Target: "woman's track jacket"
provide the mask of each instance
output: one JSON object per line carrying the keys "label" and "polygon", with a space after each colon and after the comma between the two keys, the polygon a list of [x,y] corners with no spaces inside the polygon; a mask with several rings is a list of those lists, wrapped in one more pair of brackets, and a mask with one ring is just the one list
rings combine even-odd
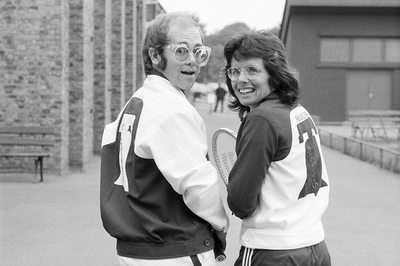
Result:
{"label": "woman's track jacket", "polygon": [[239,130],[237,140],[237,160],[229,176],[228,195],[228,202],[231,209],[237,216],[243,219],[240,240],[242,245],[250,248],[279,250],[294,249],[314,245],[324,240],[324,230],[322,225],[321,218],[327,207],[329,194],[329,182],[324,160],[321,150],[319,134],[312,118],[305,108],[299,105],[293,107],[282,103],[276,94],[271,94],[267,99],[249,113],[243,121]]}

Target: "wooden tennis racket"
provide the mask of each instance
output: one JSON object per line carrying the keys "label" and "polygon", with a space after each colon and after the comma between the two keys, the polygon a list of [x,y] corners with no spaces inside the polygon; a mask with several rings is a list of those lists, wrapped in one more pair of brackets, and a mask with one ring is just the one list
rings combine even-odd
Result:
{"label": "wooden tennis racket", "polygon": [[[220,128],[213,134],[212,141],[212,151],[215,163],[219,174],[225,185],[227,186],[228,182],[229,174],[236,160],[236,154],[235,150],[236,142],[236,133],[230,129],[226,128]],[[226,258],[226,256],[221,248],[217,244],[214,250],[216,261],[224,261]]]}
{"label": "wooden tennis racket", "polygon": [[229,174],[237,158],[235,150],[236,142],[236,136],[237,136],[235,132],[228,128],[220,128],[213,134],[212,141],[212,151],[215,163],[219,174],[225,185],[228,185]]}

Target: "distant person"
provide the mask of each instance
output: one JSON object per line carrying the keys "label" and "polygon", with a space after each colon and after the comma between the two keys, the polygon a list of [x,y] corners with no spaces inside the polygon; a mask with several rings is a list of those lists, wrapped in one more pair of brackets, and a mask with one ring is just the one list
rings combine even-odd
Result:
{"label": "distant person", "polygon": [[226,91],[219,83],[218,86],[218,87],[215,92],[216,96],[216,102],[214,110],[215,113],[217,110],[218,105],[220,102],[221,106],[221,112],[223,112],[224,102]]}
{"label": "distant person", "polygon": [[217,265],[213,250],[216,244],[225,249],[229,219],[225,210],[217,181],[218,177],[216,170],[208,159],[206,128],[203,119],[186,98],[184,92],[192,87],[201,69],[208,61],[211,49],[203,44],[204,38],[199,26],[190,16],[182,13],[160,14],[148,25],[142,51],[146,76],[143,86],[136,91],[119,115],[116,121],[106,126],[103,136],[102,147],[100,200],[103,225],[107,232],[117,240],[116,247],[120,264],[126,266],[139,266]]}
{"label": "distant person", "polygon": [[331,260],[325,241],[325,235],[321,218],[327,208],[329,195],[329,182],[321,147],[319,134],[311,115],[299,102],[299,89],[297,72],[288,65],[283,44],[274,34],[263,31],[251,31],[232,38],[225,46],[227,85],[230,93],[234,98],[229,107],[234,110],[238,111],[241,124],[238,132],[236,145],[237,159],[229,176],[228,193],[228,204],[233,213],[243,221],[240,236],[241,250],[235,265],[270,266],[331,266]]}

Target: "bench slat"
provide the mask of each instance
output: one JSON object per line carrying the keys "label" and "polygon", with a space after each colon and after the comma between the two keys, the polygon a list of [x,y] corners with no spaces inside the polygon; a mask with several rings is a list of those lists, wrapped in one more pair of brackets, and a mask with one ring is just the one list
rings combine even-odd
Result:
{"label": "bench slat", "polygon": [[386,116],[400,117],[400,110],[349,110],[348,112],[349,116],[381,116],[388,117]]}
{"label": "bench slat", "polygon": [[0,137],[0,144],[3,145],[14,146],[12,145],[25,146],[53,146],[54,144],[54,140],[50,139],[24,139],[12,138],[8,138]]}
{"label": "bench slat", "polygon": [[52,156],[48,153],[10,153],[6,154],[0,154],[0,157],[48,157]]}
{"label": "bench slat", "polygon": [[0,126],[0,134],[55,134],[55,129],[52,127],[36,127],[38,126],[32,127],[20,127],[10,126],[4,127],[6,126]]}

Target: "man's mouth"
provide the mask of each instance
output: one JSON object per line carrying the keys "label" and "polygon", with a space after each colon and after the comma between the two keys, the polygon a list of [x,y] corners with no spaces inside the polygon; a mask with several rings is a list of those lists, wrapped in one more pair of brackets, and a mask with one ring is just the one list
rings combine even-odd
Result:
{"label": "man's mouth", "polygon": [[191,71],[187,70],[189,71],[181,71],[182,74],[187,75],[194,75],[195,73],[195,71]]}
{"label": "man's mouth", "polygon": [[240,88],[242,89],[238,89],[238,92],[242,95],[244,95],[249,94],[254,92],[256,90],[253,88]]}

